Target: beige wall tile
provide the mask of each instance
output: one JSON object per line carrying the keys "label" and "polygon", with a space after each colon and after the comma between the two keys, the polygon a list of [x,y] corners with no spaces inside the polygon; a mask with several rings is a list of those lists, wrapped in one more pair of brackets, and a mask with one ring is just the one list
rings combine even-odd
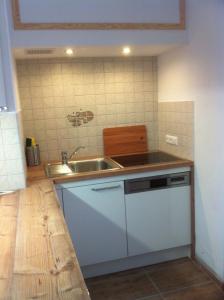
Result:
{"label": "beige wall tile", "polygon": [[[194,119],[194,109],[193,102],[162,102],[158,104],[158,121],[159,149],[179,156],[184,158],[193,159],[194,155],[193,127]],[[179,141],[179,145],[178,146],[166,144],[165,138],[167,134],[177,136]]]}
{"label": "beige wall tile", "polygon": [[23,145],[21,145],[20,132],[20,118],[19,114],[13,113],[4,113],[0,115],[0,191],[20,189],[25,187],[25,171],[23,157]]}
{"label": "beige wall tile", "polygon": [[[148,137],[151,150],[158,148],[157,115],[157,67],[156,58],[149,57],[135,58],[101,58],[61,59],[22,60],[17,62],[20,95],[23,114],[24,135],[34,135],[40,146],[42,160],[60,159],[60,151],[65,150],[71,152],[75,146],[82,145],[86,146],[86,150],[81,150],[80,155],[86,155],[103,154],[102,130],[106,127],[110,127],[141,124],[145,124],[149,130]],[[94,120],[77,128],[72,127],[67,119],[67,115],[80,110],[91,110],[95,115]]]}

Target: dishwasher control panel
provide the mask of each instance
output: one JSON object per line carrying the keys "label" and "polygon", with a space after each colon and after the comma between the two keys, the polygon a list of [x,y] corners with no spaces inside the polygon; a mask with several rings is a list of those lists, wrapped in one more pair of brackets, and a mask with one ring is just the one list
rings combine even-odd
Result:
{"label": "dishwasher control panel", "polygon": [[141,178],[136,179],[126,180],[124,184],[125,190],[125,194],[138,193],[147,191],[152,190],[169,188],[190,185],[190,172],[185,172],[181,173],[178,173],[163,175],[149,177]]}

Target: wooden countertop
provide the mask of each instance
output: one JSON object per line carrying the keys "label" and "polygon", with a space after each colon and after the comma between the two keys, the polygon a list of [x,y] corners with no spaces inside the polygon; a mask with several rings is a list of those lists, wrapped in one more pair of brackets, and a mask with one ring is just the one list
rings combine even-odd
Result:
{"label": "wooden countertop", "polygon": [[43,180],[32,184],[27,188],[18,192],[0,197],[0,243],[1,247],[0,254],[0,299],[46,299],[51,300],[64,299],[85,300],[90,299],[77,259],[64,219],[63,215],[56,197],[53,184],[50,180]]}
{"label": "wooden countertop", "polygon": [[[108,170],[99,171],[93,172],[84,172],[79,174],[60,176],[52,178],[50,179],[56,184],[74,181],[78,181],[99,178],[110,177],[128,174],[146,172],[161,170],[177,168],[186,167],[193,167],[193,161],[182,159],[183,160],[172,161],[174,162],[160,163],[150,164],[146,165],[130,167],[125,167],[120,169]],[[47,178],[44,169],[44,164],[41,164],[40,166],[28,168],[27,179],[29,183],[42,179]]]}

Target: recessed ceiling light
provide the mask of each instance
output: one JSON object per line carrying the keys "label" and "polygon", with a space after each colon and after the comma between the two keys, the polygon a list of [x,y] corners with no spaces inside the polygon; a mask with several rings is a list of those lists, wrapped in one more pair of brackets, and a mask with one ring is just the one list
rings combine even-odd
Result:
{"label": "recessed ceiling light", "polygon": [[123,53],[124,55],[128,55],[132,52],[131,51],[130,47],[124,47],[123,49]]}
{"label": "recessed ceiling light", "polygon": [[67,48],[65,52],[66,52],[66,54],[70,56],[74,54],[72,53],[74,53],[72,48]]}

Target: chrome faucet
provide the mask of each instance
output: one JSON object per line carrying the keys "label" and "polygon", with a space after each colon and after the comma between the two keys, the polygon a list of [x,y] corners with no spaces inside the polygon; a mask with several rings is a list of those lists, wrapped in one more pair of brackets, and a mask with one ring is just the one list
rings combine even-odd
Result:
{"label": "chrome faucet", "polygon": [[61,158],[62,164],[67,164],[68,162],[68,152],[66,151],[62,151],[61,154]]}
{"label": "chrome faucet", "polygon": [[70,161],[73,157],[74,156],[76,156],[79,151],[79,150],[84,149],[86,148],[83,146],[79,146],[76,148],[75,149],[71,154],[69,158]]}

